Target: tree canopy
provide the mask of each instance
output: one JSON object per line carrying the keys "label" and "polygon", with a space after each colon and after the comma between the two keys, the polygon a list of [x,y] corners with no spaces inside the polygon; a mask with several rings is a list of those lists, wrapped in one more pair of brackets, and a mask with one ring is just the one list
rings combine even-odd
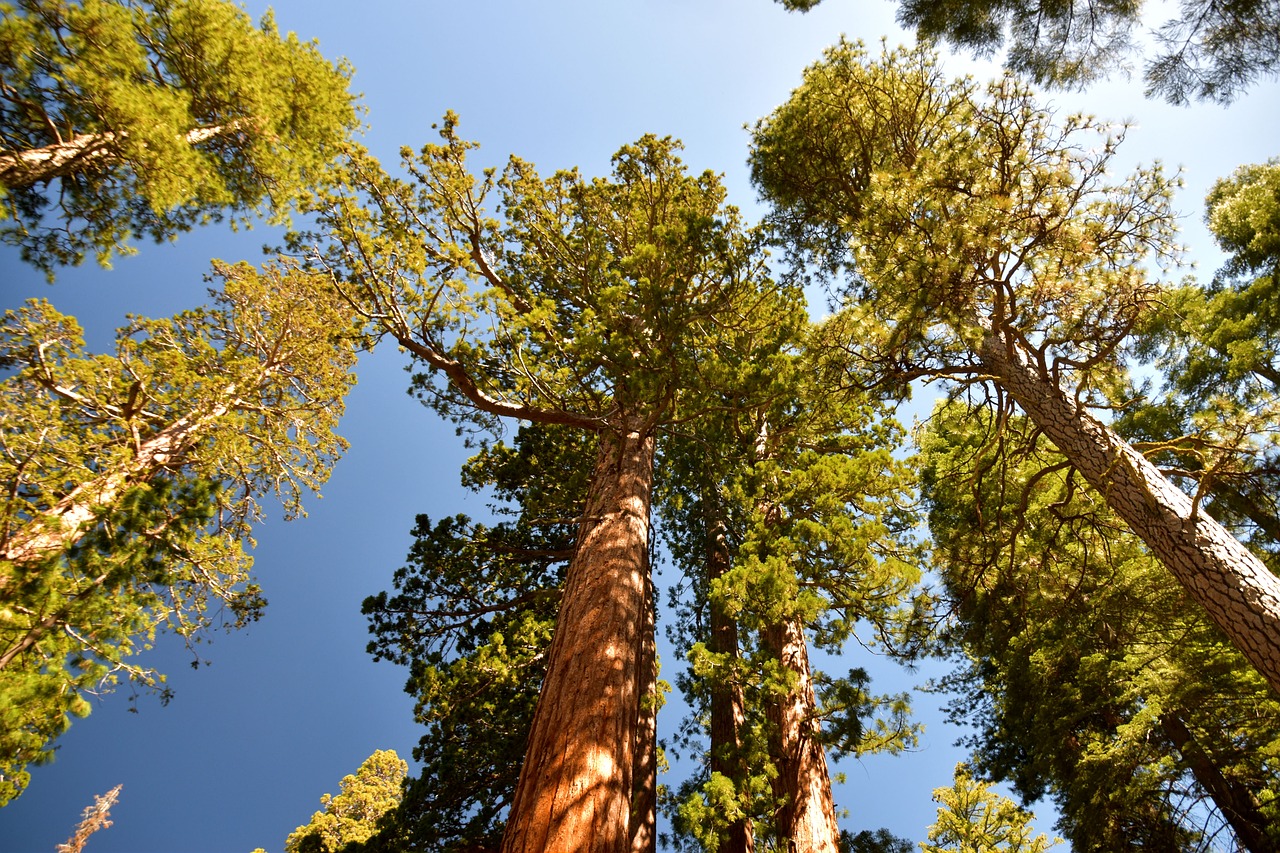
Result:
{"label": "tree canopy", "polygon": [[872,60],[859,45],[840,43],[810,69],[789,102],[757,126],[751,159],[754,179],[776,207],[775,226],[799,253],[833,272],[846,271],[845,348],[851,382],[902,387],[913,379],[940,378],[985,392],[1007,416],[1020,409],[1173,573],[1275,688],[1280,691],[1280,578],[1105,421],[1128,381],[1124,357],[1141,322],[1170,288],[1146,267],[1176,258],[1169,198],[1174,183],[1157,167],[1139,169],[1122,183],[1111,180],[1106,169],[1122,134],[1085,117],[1070,116],[1059,125],[1026,87],[1006,77],[982,90],[967,80],[946,80],[930,50],[894,51]]}
{"label": "tree canopy", "polygon": [[298,827],[286,840],[284,850],[288,853],[339,853],[351,845],[358,845],[374,835],[380,819],[399,804],[408,767],[393,750],[377,750],[361,764],[355,773],[341,779],[341,790],[337,795],[325,794],[321,797],[322,810],[314,813],[309,823]]}
{"label": "tree canopy", "polygon": [[113,254],[130,252],[129,238],[171,239],[192,226],[228,215],[235,224],[259,214],[283,221],[292,203],[321,176],[358,124],[355,103],[348,91],[350,68],[324,60],[315,45],[278,32],[270,13],[256,27],[242,9],[227,0],[20,0],[0,6],[0,240],[21,247],[23,258],[52,276],[57,266],[78,263],[89,253],[105,264]]}
{"label": "tree canopy", "polygon": [[[1127,72],[1133,59],[1149,53],[1142,70],[1148,93],[1180,105],[1194,99],[1228,103],[1252,83],[1280,72],[1280,8],[1267,0],[1221,3],[1210,0],[1189,0],[1178,4],[1178,12],[1149,33],[1141,32],[1151,7],[1140,0],[1087,0],[1083,3],[1040,0],[986,0],[982,2],[902,0],[897,17],[901,25],[915,29],[920,42],[940,41],[985,57],[1005,48],[1005,67],[1045,87],[1081,88],[1112,73]],[[822,0],[776,0],[790,10],[809,11]]]}
{"label": "tree canopy", "polygon": [[211,305],[158,321],[137,317],[118,332],[115,354],[88,355],[77,324],[41,299],[5,313],[0,331],[0,361],[9,372],[0,385],[0,481],[5,485],[0,512],[0,693],[3,697],[0,759],[5,769],[0,801],[7,801],[26,784],[25,764],[49,757],[48,742],[67,727],[66,713],[87,714],[83,693],[105,688],[122,674],[158,687],[158,675],[127,662],[164,625],[192,642],[220,619],[237,626],[255,619],[265,602],[249,574],[251,560],[243,548],[262,513],[259,500],[272,492],[282,499],[287,517],[300,514],[302,492],[319,489],[346,444],[336,433],[360,340],[344,306],[294,268],[217,265],[223,286]]}

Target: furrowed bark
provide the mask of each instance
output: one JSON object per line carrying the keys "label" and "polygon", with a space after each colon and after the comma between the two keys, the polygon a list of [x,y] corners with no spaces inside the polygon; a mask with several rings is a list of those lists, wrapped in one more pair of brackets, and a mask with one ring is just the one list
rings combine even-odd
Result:
{"label": "furrowed bark", "polygon": [[784,668],[795,674],[794,686],[788,694],[769,703],[768,710],[772,731],[774,759],[779,773],[773,782],[775,797],[782,802],[777,818],[778,831],[789,853],[837,853],[839,832],[835,817],[834,801],[824,749],[816,738],[818,724],[815,718],[816,702],[803,627],[793,620],[765,628],[762,638],[767,649],[776,656]]}
{"label": "furrowed bark", "polygon": [[629,849],[641,674],[641,635],[645,629],[649,517],[655,444],[653,437],[629,423],[621,431],[603,430],[576,552],[569,566],[558,622],[520,776],[502,844],[505,853],[532,851],[591,851],[623,853]]}
{"label": "furrowed bark", "polygon": [[657,677],[658,673],[655,631],[656,616],[653,583],[647,579],[645,593],[644,618],[640,634],[639,679],[636,740],[634,750],[631,812],[629,833],[631,853],[655,853],[657,840],[656,825],[657,797]]}
{"label": "furrowed bark", "polygon": [[989,331],[976,353],[984,369],[1005,389],[1068,460],[1154,553],[1275,690],[1280,693],[1280,579],[1225,529],[1196,506],[1149,461],[1088,412],[1059,387],[1044,368],[1035,364],[1014,342]]}
{"label": "furrowed bark", "polygon": [[[745,703],[741,685],[736,678],[724,679],[715,679],[710,689],[710,771],[723,775],[734,782],[735,789],[741,792],[744,769],[741,754],[741,732],[745,719]],[[728,571],[731,561],[723,516],[705,500],[706,507],[707,540],[706,551],[708,581],[713,582]],[[709,646],[711,651],[736,661],[739,655],[738,628],[736,620],[729,616],[722,605],[712,596],[709,608],[710,635]],[[729,824],[718,849],[724,853],[752,853],[754,849],[753,827],[750,818],[744,818]]]}

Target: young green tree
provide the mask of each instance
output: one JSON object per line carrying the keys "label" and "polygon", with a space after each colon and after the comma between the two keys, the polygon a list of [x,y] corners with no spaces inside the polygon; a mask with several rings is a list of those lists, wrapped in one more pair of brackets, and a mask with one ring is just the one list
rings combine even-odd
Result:
{"label": "young green tree", "polygon": [[831,268],[853,271],[843,315],[851,381],[870,384],[936,377],[986,389],[1007,415],[1019,407],[1186,588],[1276,690],[1280,690],[1280,578],[1092,411],[1115,408],[1111,393],[1126,378],[1122,355],[1136,327],[1167,289],[1144,268],[1146,259],[1171,257],[1174,220],[1168,204],[1172,183],[1158,168],[1140,170],[1122,184],[1112,184],[1105,171],[1119,138],[1087,118],[1070,117],[1059,128],[1025,88],[1007,78],[981,90],[968,80],[947,81],[929,51],[893,52],[873,61],[858,46],[842,42],[806,72],[804,85],[756,130],[752,161],[754,179],[777,208],[776,225],[799,251]]}
{"label": "young green tree", "polygon": [[223,287],[213,304],[163,321],[134,318],[118,334],[114,355],[85,354],[78,325],[40,299],[5,314],[0,329],[0,360],[9,371],[0,388],[0,483],[0,709],[0,803],[14,797],[26,783],[25,765],[48,757],[48,743],[67,727],[67,713],[88,713],[82,693],[107,687],[122,673],[154,686],[159,676],[128,663],[129,656],[163,626],[193,641],[219,619],[238,626],[254,619],[265,602],[249,574],[250,560],[243,548],[268,492],[280,495],[287,516],[299,515],[302,491],[318,489],[346,444],[334,431],[350,386],[359,340],[346,307],[294,268],[216,265]]}
{"label": "young green tree", "polygon": [[1280,744],[1280,704],[1261,678],[1189,602],[1186,594],[1071,470],[1025,419],[1009,419],[997,428],[992,410],[955,403],[939,405],[921,439],[924,460],[923,489],[951,620],[944,634],[961,668],[945,682],[961,694],[949,710],[956,721],[973,726],[974,763],[987,777],[1010,782],[1028,803],[1050,794],[1061,816],[1058,829],[1080,850],[1149,849],[1193,850],[1229,833],[1242,850],[1273,851],[1280,836],[1275,756]]}
{"label": "young green tree", "polygon": [[1040,853],[1050,847],[1051,842],[1043,835],[1033,837],[1029,823],[1034,817],[1009,800],[990,790],[990,786],[973,778],[963,763],[956,766],[954,784],[949,788],[943,787],[935,789],[933,799],[940,804],[935,823],[928,828],[928,841],[920,844],[923,853]]}
{"label": "young green tree", "polygon": [[[462,422],[490,426],[503,417],[586,430],[598,441],[577,542],[567,573],[546,673],[503,843],[506,850],[568,848],[589,840],[591,850],[624,850],[647,817],[632,813],[636,757],[646,755],[653,732],[643,686],[651,680],[652,630],[648,543],[654,453],[661,429],[731,404],[736,390],[702,356],[714,350],[732,351],[742,329],[776,329],[780,339],[804,313],[798,289],[778,288],[763,275],[763,257],[713,174],[689,175],[675,154],[677,143],[649,135],[615,154],[612,179],[585,180],[573,170],[542,179],[529,164],[513,158],[503,172],[469,173],[464,159],[473,145],[456,136],[456,118],[448,115],[441,130],[442,141],[405,160],[414,182],[392,180],[367,158],[353,157],[348,174],[351,190],[324,193],[315,210],[330,236],[309,258],[380,334],[392,338],[428,370],[414,379],[417,392],[436,409]],[[499,209],[485,209],[491,193],[498,195]]]}
{"label": "young green tree", "polygon": [[346,776],[341,780],[341,792],[336,795],[324,794],[321,798],[322,811],[315,812],[309,823],[298,827],[285,839],[285,853],[339,853],[350,845],[358,845],[374,835],[383,816],[393,810],[400,801],[408,766],[393,750],[378,750],[362,763],[355,774]]}
{"label": "young green tree", "polygon": [[51,276],[58,265],[77,264],[90,252],[105,264],[113,254],[130,252],[125,242],[132,237],[171,238],[196,224],[230,215],[235,223],[264,212],[277,220],[324,171],[357,125],[354,99],[348,92],[350,68],[325,61],[313,44],[279,34],[269,13],[257,27],[229,0],[17,0],[0,7],[0,240],[20,246],[24,258]]}
{"label": "young green tree", "polygon": [[[1039,0],[985,0],[976,3],[956,0],[902,0],[897,17],[902,26],[914,28],[921,43],[943,41],[978,55],[989,55],[1007,46],[1005,66],[1043,86],[1077,89],[1116,71],[1124,72],[1142,51],[1141,39],[1135,37],[1151,7],[1140,0],[1088,0],[1082,3],[1062,3]],[[1178,105],[1196,99],[1227,103],[1255,81],[1274,76],[1280,68],[1280,10],[1265,0],[1220,3],[1209,0],[1189,0],[1179,4],[1179,11],[1151,33],[1157,52],[1146,60],[1144,71],[1148,96],[1158,96]],[[777,0],[789,9],[808,11],[822,0]]]}

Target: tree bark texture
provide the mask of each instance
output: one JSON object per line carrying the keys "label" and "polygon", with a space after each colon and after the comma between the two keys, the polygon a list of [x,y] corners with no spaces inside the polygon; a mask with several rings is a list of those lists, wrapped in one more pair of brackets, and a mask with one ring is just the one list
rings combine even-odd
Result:
{"label": "tree bark texture", "polygon": [[790,693],[769,703],[768,710],[771,725],[772,753],[779,773],[773,781],[775,797],[782,802],[777,818],[778,831],[788,853],[837,853],[839,832],[835,817],[834,802],[825,752],[817,737],[816,702],[803,627],[793,620],[765,628],[762,639],[784,668],[796,676]]}
{"label": "tree bark texture", "polygon": [[1089,413],[1059,386],[1043,363],[1035,362],[1013,341],[995,333],[987,333],[977,354],[983,367],[1006,390],[1067,459],[1157,556],[1276,691],[1280,693],[1280,579],[1224,528],[1197,507],[1147,459]]}
{"label": "tree bark texture", "polygon": [[618,431],[603,430],[575,554],[569,566],[558,622],[549,653],[548,665],[502,845],[504,853],[535,851],[590,851],[622,853],[629,850],[635,757],[642,682],[641,667],[648,575],[648,536],[655,439],[629,424]]}
{"label": "tree bark texture", "polygon": [[[745,771],[741,754],[741,732],[745,722],[745,701],[741,685],[736,678],[718,678],[710,685],[710,770],[732,780],[736,791],[742,792]],[[707,534],[706,551],[707,575],[709,584],[724,575],[730,568],[731,558],[723,516],[710,501],[705,501]],[[727,614],[722,604],[713,595],[709,605],[709,650],[734,661],[739,658],[738,627],[736,620]],[[754,853],[754,839],[752,821],[746,817],[729,824],[718,848],[723,853]]]}
{"label": "tree bark texture", "polygon": [[629,834],[631,853],[655,853],[657,840],[656,824],[657,796],[657,718],[658,711],[657,675],[655,591],[646,565],[646,585],[643,620],[639,638],[640,645],[638,670],[639,680],[636,738],[634,750],[631,811]]}
{"label": "tree bark texture", "polygon": [[1199,744],[1182,719],[1173,714],[1164,714],[1160,719],[1162,729],[1190,767],[1196,780],[1209,794],[1217,807],[1232,828],[1238,839],[1250,853],[1276,853],[1280,848],[1267,834],[1268,823],[1252,793],[1237,782],[1226,777],[1218,765]]}

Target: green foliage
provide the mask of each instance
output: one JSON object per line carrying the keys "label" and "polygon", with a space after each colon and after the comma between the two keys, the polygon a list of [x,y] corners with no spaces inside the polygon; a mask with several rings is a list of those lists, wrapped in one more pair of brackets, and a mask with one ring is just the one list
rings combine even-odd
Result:
{"label": "green foliage", "polygon": [[920,844],[924,853],[1041,853],[1052,844],[1043,834],[1033,838],[1029,824],[1034,816],[1019,808],[1011,801],[990,790],[990,785],[973,779],[964,763],[956,766],[954,785],[935,789],[933,799],[940,804],[936,822],[928,829],[928,841]]}
{"label": "green foliage", "polygon": [[[1005,48],[1005,67],[1041,85],[1060,88],[1081,88],[1116,72],[1127,72],[1133,59],[1141,55],[1141,40],[1134,36],[1149,8],[1140,0],[1088,0],[1082,3],[1049,2],[1045,0],[902,0],[897,17],[902,26],[914,28],[920,43],[941,41],[983,57]],[[1208,0],[1188,0],[1179,4],[1179,11],[1152,32],[1156,49],[1143,66],[1148,96],[1158,96],[1178,105],[1193,99],[1209,100],[1225,104],[1255,81],[1275,75],[1280,66],[1280,23],[1275,5],[1261,0],[1221,3]],[[822,0],[776,0],[790,10],[808,11]]]}
{"label": "green foliage", "polygon": [[587,180],[573,170],[541,178],[531,164],[513,157],[502,172],[469,173],[466,158],[477,146],[458,137],[455,116],[448,115],[439,130],[442,143],[425,145],[418,156],[402,151],[412,182],[392,179],[371,159],[355,155],[347,165],[346,184],[322,191],[314,202],[324,232],[294,237],[293,245],[324,271],[381,334],[391,337],[429,371],[414,376],[415,392],[437,410],[461,423],[492,430],[501,416],[596,430],[636,416],[649,428],[716,410],[739,392],[722,366],[738,363],[711,353],[732,352],[735,340],[772,333],[782,338],[804,318],[800,290],[776,287],[766,277],[764,252],[735,209],[724,203],[724,190],[715,174],[688,175],[673,139],[647,136],[614,155],[612,178]]}
{"label": "green foliage", "polygon": [[[767,404],[730,410],[683,428],[677,439],[664,446],[659,504],[667,546],[684,578],[681,589],[673,592],[679,618],[667,632],[691,664],[678,683],[694,713],[682,726],[675,748],[700,752],[704,766],[667,803],[678,841],[716,850],[735,821],[748,819],[760,844],[770,843],[778,801],[770,782],[780,756],[770,754],[771,725],[765,710],[795,688],[795,677],[761,638],[771,626],[796,620],[807,626],[819,646],[837,653],[857,630],[860,642],[890,641],[900,633],[919,574],[907,533],[912,525],[912,468],[892,457],[901,429],[865,396],[830,394],[819,377],[821,330],[810,329],[788,346],[786,358],[773,358],[769,371],[748,383]],[[872,695],[866,671],[854,668],[845,678],[816,674],[823,744],[837,756],[906,749],[916,742],[907,697]],[[735,744],[717,743],[711,717],[728,684],[740,692],[744,715]],[[731,622],[732,648],[719,648],[716,620]],[[723,541],[725,566],[714,567],[716,537]],[[740,768],[735,774],[716,769],[720,766]]]}
{"label": "green foliage", "polygon": [[842,829],[840,839],[840,848],[843,853],[914,853],[916,847],[910,840],[895,836],[886,829],[881,828],[874,831],[862,830],[855,834]]}
{"label": "green foliage", "polygon": [[24,258],[51,276],[58,265],[77,264],[90,252],[104,265],[113,254],[128,253],[130,237],[171,238],[195,225],[230,215],[233,223],[246,223],[261,213],[283,222],[291,204],[322,176],[357,125],[354,100],[347,90],[351,68],[326,62],[314,45],[279,33],[270,14],[256,27],[244,12],[228,0],[19,0],[0,5],[0,77],[0,239],[21,247]]}
{"label": "green foliage", "polygon": [[1168,295],[1161,308],[1141,325],[1136,354],[1151,361],[1162,375],[1162,389],[1147,395],[1149,402],[1126,413],[1116,426],[1197,496],[1209,513],[1254,547],[1275,570],[1280,563],[1280,508],[1275,501],[1280,488],[1280,457],[1276,429],[1280,421],[1280,361],[1277,357],[1280,323],[1276,297],[1280,282],[1280,162],[1244,166],[1214,185],[1206,201],[1206,219],[1221,247],[1232,255],[1207,287],[1189,283]]}
{"label": "green foliage", "polygon": [[128,663],[131,655],[150,644],[159,628],[175,631],[190,644],[219,622],[235,628],[255,619],[265,603],[249,573],[251,562],[243,546],[263,512],[258,500],[271,492],[280,497],[287,516],[300,515],[302,491],[318,489],[346,444],[335,433],[359,343],[348,314],[309,278],[291,269],[217,265],[223,288],[211,305],[164,320],[133,319],[118,333],[114,355],[85,354],[78,324],[39,299],[5,314],[0,329],[0,359],[9,370],[0,389],[0,481],[5,485],[0,510],[0,756],[3,772],[0,802],[15,797],[27,780],[21,768],[49,757],[49,742],[66,728],[68,714],[83,716],[90,709],[82,694],[108,688],[122,676],[159,689],[163,676]]}
{"label": "green foliage", "polygon": [[1100,498],[1078,483],[1059,455],[1022,420],[1006,420],[998,427],[990,412],[953,403],[938,406],[921,441],[925,463],[922,488],[929,507],[936,562],[952,614],[946,637],[960,667],[944,684],[961,694],[949,709],[954,720],[978,729],[969,741],[981,772],[1011,783],[1028,802],[1050,794],[1062,815],[1059,829],[1079,849],[1193,849],[1228,826],[1251,849],[1261,849],[1247,833],[1273,834],[1280,805],[1273,793],[1280,784],[1280,705],[1263,680],[1188,600],[1185,592],[1110,513]]}
{"label": "green foliage", "polygon": [[469,461],[463,472],[464,483],[474,490],[492,490],[495,513],[512,519],[492,526],[473,524],[464,515],[436,522],[419,515],[408,565],[394,573],[395,594],[381,593],[366,599],[363,610],[370,620],[370,654],[409,667],[405,690],[416,698],[415,718],[427,728],[413,754],[424,771],[407,785],[405,800],[371,848],[445,850],[498,843],[524,755],[526,739],[546,668],[546,654],[555,626],[565,563],[571,554],[593,454],[591,436],[576,430],[532,425],[520,429],[514,446],[492,445]]}
{"label": "green foliage", "polygon": [[363,762],[355,774],[346,776],[341,781],[341,792],[335,796],[326,794],[321,797],[322,810],[314,813],[309,823],[299,827],[285,839],[285,853],[338,853],[351,845],[359,845],[373,836],[381,819],[399,804],[408,767],[393,750],[378,750]]}
{"label": "green foliage", "polygon": [[753,179],[776,208],[772,224],[803,260],[817,261],[827,272],[849,271],[843,292],[851,301],[831,325],[832,336],[847,347],[854,383],[900,385],[919,377],[982,374],[972,356],[988,332],[1012,335],[1063,384],[1074,385],[1085,402],[1091,389],[1116,381],[1118,349],[1161,292],[1144,265],[1173,257],[1175,218],[1168,205],[1175,183],[1156,168],[1140,170],[1118,184],[1105,171],[1123,134],[1088,117],[1070,116],[1059,126],[1028,89],[1007,78],[980,89],[968,80],[947,81],[928,49],[891,51],[874,60],[859,45],[841,42],[810,68],[789,101],[756,126],[751,160]]}

